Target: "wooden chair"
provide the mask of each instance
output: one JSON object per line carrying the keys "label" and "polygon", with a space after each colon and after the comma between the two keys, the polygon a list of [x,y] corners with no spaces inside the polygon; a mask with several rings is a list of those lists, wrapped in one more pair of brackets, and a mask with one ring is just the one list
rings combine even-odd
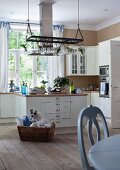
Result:
{"label": "wooden chair", "polygon": [[95,143],[93,136],[93,125],[94,123],[94,127],[96,130],[97,137],[96,141],[100,141],[101,139],[101,127],[98,122],[98,115],[99,115],[102,121],[104,133],[103,132],[104,138],[109,137],[109,133],[106,121],[104,116],[101,110],[97,107],[91,105],[91,106],[88,107],[83,109],[79,114],[78,121],[78,142],[80,149],[80,155],[82,163],[83,169],[84,170],[95,170],[94,167],[93,167],[90,165],[88,160],[87,157],[84,141],[84,137],[83,130],[85,130],[84,123],[85,118],[84,120],[85,116],[86,117],[88,121],[87,122],[87,128],[88,138],[90,142],[91,145],[94,145]]}

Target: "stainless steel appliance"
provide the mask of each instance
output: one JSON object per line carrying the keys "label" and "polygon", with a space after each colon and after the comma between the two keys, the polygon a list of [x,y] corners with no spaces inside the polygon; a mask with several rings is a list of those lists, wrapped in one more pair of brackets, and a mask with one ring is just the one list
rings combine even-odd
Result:
{"label": "stainless steel appliance", "polygon": [[99,75],[102,76],[109,76],[109,65],[103,65],[105,66],[100,66],[99,69]]}
{"label": "stainless steel appliance", "polygon": [[107,65],[105,66],[100,66],[99,69],[99,74],[100,72],[99,79],[99,96],[102,97],[109,97],[109,66]]}

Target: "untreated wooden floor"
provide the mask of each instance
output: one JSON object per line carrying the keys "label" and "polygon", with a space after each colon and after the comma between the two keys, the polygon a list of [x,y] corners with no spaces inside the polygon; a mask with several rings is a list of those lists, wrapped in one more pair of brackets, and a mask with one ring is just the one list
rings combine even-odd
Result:
{"label": "untreated wooden floor", "polygon": [[[24,142],[20,141],[18,134],[17,129],[15,125],[4,125],[0,126],[0,170],[82,170],[81,161],[80,162],[79,152],[79,148],[77,142],[77,134],[75,134],[55,135],[54,139],[52,142],[46,143]],[[112,134],[120,133],[120,129],[118,130],[112,130],[111,133]]]}

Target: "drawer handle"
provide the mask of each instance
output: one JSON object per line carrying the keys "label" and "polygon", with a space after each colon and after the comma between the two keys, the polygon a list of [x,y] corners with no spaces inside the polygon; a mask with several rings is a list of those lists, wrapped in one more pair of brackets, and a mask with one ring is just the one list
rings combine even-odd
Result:
{"label": "drawer handle", "polygon": [[56,100],[60,100],[60,97],[57,97]]}
{"label": "drawer handle", "polygon": [[60,111],[60,109],[56,109],[56,111]]}
{"label": "drawer handle", "polygon": [[60,117],[60,115],[56,115],[56,117]]}
{"label": "drawer handle", "polygon": [[57,106],[61,105],[59,104],[61,103],[56,103]]}
{"label": "drawer handle", "polygon": [[58,123],[60,123],[60,121],[55,122]]}

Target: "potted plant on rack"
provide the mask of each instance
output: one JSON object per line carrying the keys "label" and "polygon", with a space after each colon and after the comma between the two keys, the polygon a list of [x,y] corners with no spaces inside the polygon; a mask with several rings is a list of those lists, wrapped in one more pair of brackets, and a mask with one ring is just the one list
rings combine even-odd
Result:
{"label": "potted plant on rack", "polygon": [[60,89],[58,91],[62,92],[63,93],[68,93],[69,91],[70,80],[66,77],[60,77],[58,76],[54,81],[54,86],[56,89]]}

